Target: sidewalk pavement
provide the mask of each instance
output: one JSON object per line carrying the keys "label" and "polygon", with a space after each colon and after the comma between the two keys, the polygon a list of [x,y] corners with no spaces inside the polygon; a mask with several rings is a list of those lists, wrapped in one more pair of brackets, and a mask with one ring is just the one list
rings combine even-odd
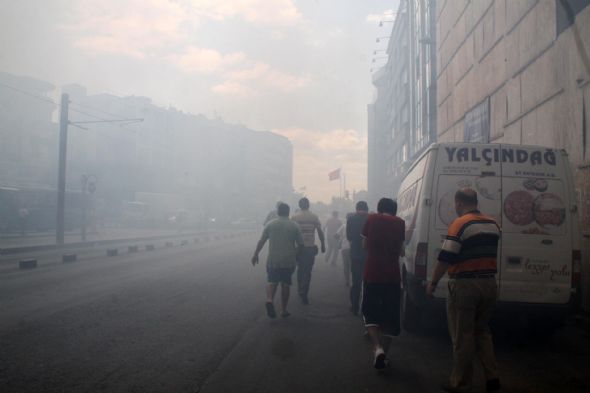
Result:
{"label": "sidewalk pavement", "polygon": [[[87,232],[86,241],[90,242],[95,241],[113,240],[162,236],[172,236],[184,234],[176,229],[157,229],[135,228],[121,228],[112,227],[99,230],[95,232]],[[55,244],[55,232],[42,232],[40,233],[29,233],[23,236],[19,234],[0,234],[0,249],[19,247],[39,246]],[[80,231],[75,232],[67,232],[65,235],[65,244],[83,242]],[[193,233],[194,231],[187,231],[185,233]]]}
{"label": "sidewalk pavement", "polygon": [[[260,279],[260,316],[252,328],[246,332],[200,389],[200,393],[234,392],[253,393],[298,393],[302,392],[351,393],[434,392],[440,381],[446,381],[448,370],[440,364],[448,364],[451,356],[449,343],[445,336],[432,338],[405,334],[394,340],[390,354],[393,368],[382,374],[377,373],[372,366],[373,355],[369,341],[363,336],[364,328],[361,318],[349,312],[348,289],[345,285],[340,263],[335,268],[325,264],[321,255],[314,264],[309,306],[302,305],[296,294],[296,282],[293,286],[289,310],[292,316],[272,320],[266,317],[264,309],[264,291],[265,279],[263,269],[259,269]],[[280,290],[274,303],[279,309]]]}

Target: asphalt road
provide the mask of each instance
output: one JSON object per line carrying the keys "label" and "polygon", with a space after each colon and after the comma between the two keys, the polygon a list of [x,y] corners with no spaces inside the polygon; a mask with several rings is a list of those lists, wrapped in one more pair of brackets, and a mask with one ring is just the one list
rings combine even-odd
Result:
{"label": "asphalt road", "polygon": [[[392,369],[384,375],[377,375],[371,367],[371,350],[362,335],[362,322],[348,312],[346,290],[340,268],[332,268],[320,258],[316,261],[309,306],[302,306],[293,296],[290,319],[268,320],[264,314],[264,266],[251,267],[249,261],[257,236],[247,236],[146,251],[110,258],[95,256],[69,264],[55,263],[28,272],[15,269],[0,270],[0,392],[326,392],[376,393],[381,392],[438,392],[438,384],[445,381],[450,370],[451,350],[448,338],[441,326],[416,334],[403,333],[394,343],[390,354]],[[549,392],[590,392],[590,334],[571,324],[551,339],[529,337],[527,332],[507,326],[497,334],[497,353],[506,392],[540,393]]]}

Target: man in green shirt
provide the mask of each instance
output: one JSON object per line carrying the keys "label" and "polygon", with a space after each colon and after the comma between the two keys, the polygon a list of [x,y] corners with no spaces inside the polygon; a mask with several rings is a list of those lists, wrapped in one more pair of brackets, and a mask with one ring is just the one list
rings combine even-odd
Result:
{"label": "man in green shirt", "polygon": [[281,285],[281,317],[287,317],[290,315],[287,308],[290,293],[291,277],[295,269],[298,248],[302,248],[304,244],[301,231],[298,225],[289,219],[290,207],[286,204],[282,203],[277,207],[278,218],[269,222],[264,229],[251,261],[254,267],[259,261],[259,254],[267,240],[269,240],[269,249],[267,261],[267,298],[266,305],[267,315],[271,318],[276,318],[276,312],[274,306],[274,299],[279,282]]}

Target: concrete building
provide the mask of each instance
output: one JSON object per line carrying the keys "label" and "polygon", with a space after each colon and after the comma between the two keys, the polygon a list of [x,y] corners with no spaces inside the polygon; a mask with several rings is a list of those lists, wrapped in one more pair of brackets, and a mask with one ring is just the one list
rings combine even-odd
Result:
{"label": "concrete building", "polygon": [[[164,221],[178,211],[186,210],[193,221],[205,222],[213,218],[219,223],[228,223],[237,219],[262,220],[278,200],[289,200],[293,194],[292,183],[292,145],[287,138],[268,132],[260,132],[176,110],[155,105],[146,97],[120,97],[110,94],[89,95],[84,87],[77,85],[63,86],[63,92],[70,94],[66,182],[66,223],[69,230],[79,225],[83,197],[81,193],[84,177],[91,177],[95,191],[89,198],[91,219],[100,223],[121,222],[125,217],[126,206],[140,207],[139,199],[150,200],[153,209],[160,210],[159,221]],[[21,208],[30,209],[32,229],[46,230],[55,227],[58,148],[58,125],[53,122],[58,107],[49,96],[56,89],[50,83],[0,72],[0,231],[18,230],[18,213]],[[87,123],[93,121],[131,119],[140,119],[144,122]],[[134,210],[132,216],[142,213]]]}
{"label": "concrete building", "polygon": [[386,50],[387,62],[372,75],[372,82],[376,89],[374,102],[368,106],[368,184],[369,198],[373,204],[381,197],[386,196],[395,198],[402,179],[406,171],[413,161],[436,137],[436,100],[435,27],[435,3],[431,0],[402,0],[396,14]]}
{"label": "concrete building", "polygon": [[[245,127],[182,112],[172,108],[161,108],[145,97],[119,97],[108,94],[88,95],[83,87],[71,85],[63,88],[69,93],[73,109],[80,108],[90,115],[108,119],[144,119],[141,123],[120,127],[116,124],[96,124],[89,133],[73,129],[70,135],[71,151],[68,181],[76,185],[83,174],[92,174],[98,179],[97,196],[110,199],[112,206],[117,201],[134,201],[137,193],[149,194],[152,201],[160,193],[164,199],[183,200],[178,209],[185,209],[202,220],[213,218],[226,222],[242,218],[255,219],[265,215],[279,199],[288,199],[292,193],[292,146],[288,139],[270,132],[253,131]],[[84,118],[83,114],[73,112],[72,116]],[[93,120],[88,115],[84,120]]]}
{"label": "concrete building", "polygon": [[[437,2],[437,49],[438,121],[437,138],[441,141],[474,141],[536,145],[565,149],[569,154],[578,192],[582,227],[585,288],[590,288],[590,143],[588,136],[588,119],[590,112],[590,0],[445,0]],[[590,290],[586,289],[586,307],[590,306]]]}
{"label": "concrete building", "polygon": [[57,150],[57,126],[52,121],[52,116],[56,106],[48,95],[55,87],[49,83],[32,78],[18,76],[0,72],[0,186],[12,187],[48,188],[55,185]]}

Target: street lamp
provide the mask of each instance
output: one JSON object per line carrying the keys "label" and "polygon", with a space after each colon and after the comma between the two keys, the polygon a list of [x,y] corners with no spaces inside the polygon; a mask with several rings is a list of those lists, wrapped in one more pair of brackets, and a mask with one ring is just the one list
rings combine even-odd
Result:
{"label": "street lamp", "polygon": [[382,36],[384,37],[377,37],[376,39],[376,43],[380,43],[380,40],[383,39],[388,39],[391,37],[387,36]]}
{"label": "street lamp", "polygon": [[395,21],[393,20],[386,20],[384,21],[380,21],[379,26],[379,27],[383,27],[383,23],[392,23]]}

